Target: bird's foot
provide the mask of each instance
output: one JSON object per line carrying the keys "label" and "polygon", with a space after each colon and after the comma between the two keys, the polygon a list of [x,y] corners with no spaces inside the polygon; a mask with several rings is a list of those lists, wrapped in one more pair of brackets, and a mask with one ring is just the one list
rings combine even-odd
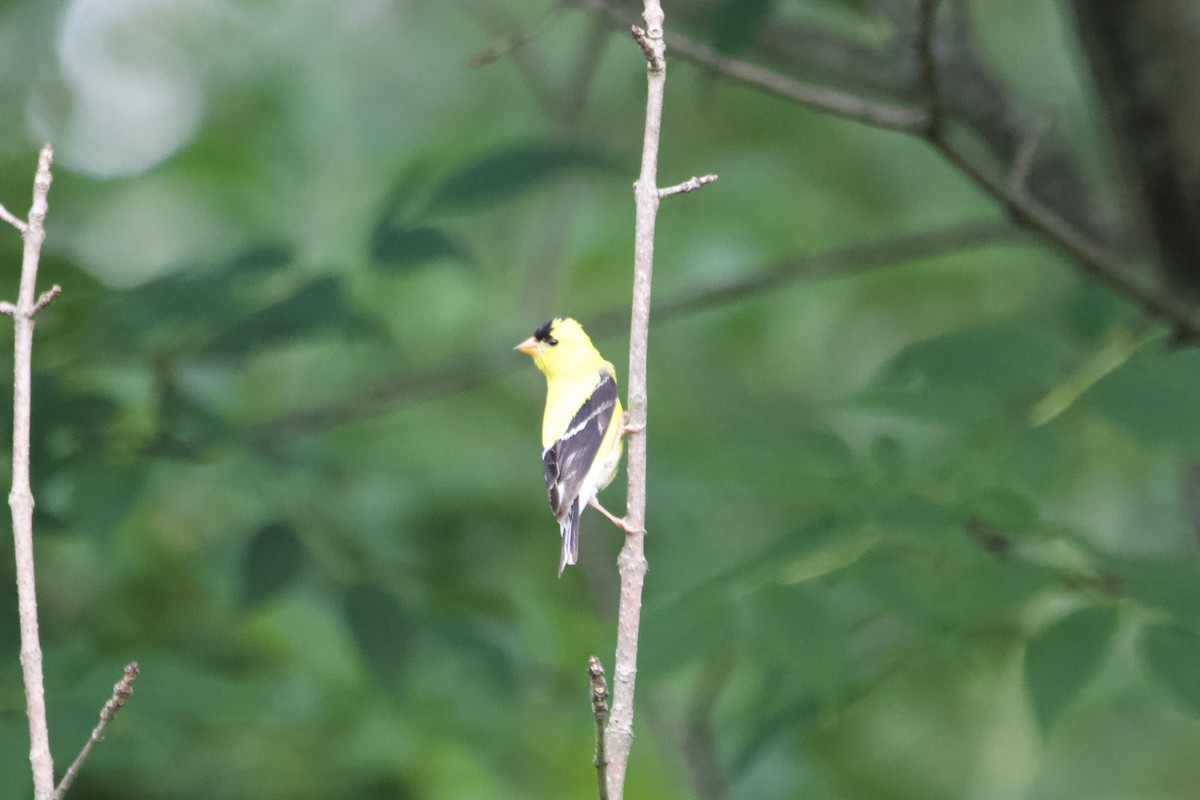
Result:
{"label": "bird's foot", "polygon": [[623,413],[619,433],[622,436],[635,433],[640,433],[645,431],[646,427],[645,423],[635,425],[630,423],[630,413],[627,411]]}
{"label": "bird's foot", "polygon": [[615,516],[599,504],[594,497],[589,503],[590,506],[600,512],[619,528],[628,534],[637,533],[644,533],[644,530],[636,528],[632,525],[624,518]]}

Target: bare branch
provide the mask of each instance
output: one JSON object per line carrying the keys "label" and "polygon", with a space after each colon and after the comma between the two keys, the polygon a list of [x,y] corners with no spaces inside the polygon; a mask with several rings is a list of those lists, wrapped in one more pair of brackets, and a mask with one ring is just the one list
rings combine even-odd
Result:
{"label": "bare branch", "polygon": [[140,672],[137,662],[132,662],[125,667],[123,676],[114,686],[112,696],[101,709],[99,721],[79,754],[67,770],[54,794],[55,800],[61,800],[77,776],[83,763],[95,745],[102,740],[104,730],[124,704],[133,691],[132,684]]}
{"label": "bare branch", "polygon": [[707,656],[684,718],[682,744],[684,757],[687,763],[697,797],[703,800],[724,800],[728,797],[727,780],[721,771],[711,717],[713,709],[728,683],[734,665],[734,652],[732,648],[720,648]]}
{"label": "bare branch", "polygon": [[608,689],[602,664],[596,656],[590,656],[589,661],[589,673],[591,684],[591,697],[595,722],[595,745],[594,762],[597,772],[598,794],[599,800],[608,800],[607,766],[608,762],[605,743],[605,725],[609,714],[608,697]]}
{"label": "bare branch", "polygon": [[642,432],[630,434],[627,461],[627,509],[623,520],[626,533],[625,543],[618,558],[620,581],[616,652],[613,673],[614,686],[611,713],[606,729],[607,779],[610,798],[622,800],[633,735],[633,706],[643,585],[647,568],[644,552],[646,495],[647,360],[655,225],[660,200],[657,173],[666,70],[663,34],[664,13],[658,0],[645,0],[643,16],[648,29],[644,34],[635,25],[632,33],[647,59],[647,99],[640,174],[634,186],[635,204],[635,235],[628,388],[628,427]]}
{"label": "bare branch", "polygon": [[659,189],[658,194],[659,198],[663,198],[677,194],[691,192],[716,181],[719,177],[714,174],[708,174],[706,175],[692,178],[682,183],[669,187]]}
{"label": "bare branch", "polygon": [[1044,118],[1023,138],[1014,157],[1009,177],[1008,188],[1010,193],[1016,196],[1027,196],[1029,191],[1028,186],[1029,177],[1038,148],[1044,136],[1050,128],[1050,118]]}
{"label": "bare branch", "polygon": [[27,228],[26,222],[17,217],[6,209],[1,203],[0,206],[0,220],[6,222],[14,227],[23,234],[26,232]]}
{"label": "bare branch", "polygon": [[[944,120],[930,124],[928,109],[912,109],[879,103],[797,81],[774,71],[717,53],[706,46],[674,34],[669,39],[672,50],[731,79],[806,106],[877,127],[903,132],[926,139],[960,172],[1008,209],[1014,220],[1028,227],[1077,264],[1087,276],[1124,296],[1152,315],[1172,326],[1180,340],[1200,340],[1200,312],[1184,300],[1139,279],[1117,254],[1070,222],[1052,208],[1023,192],[1014,192],[1008,182],[988,175],[945,136]],[[918,39],[918,54],[925,66],[923,82],[926,93],[939,100],[929,105],[941,115],[940,89],[932,37],[932,12],[937,0],[922,0],[922,19],[928,21]],[[618,19],[621,15],[604,0],[574,0],[578,4]]]}
{"label": "bare branch", "polygon": [[935,25],[939,0],[921,0],[919,11],[919,22],[917,40],[917,51],[919,60],[921,84],[925,92],[926,112],[925,124],[923,134],[933,141],[940,141],[943,125],[944,111],[940,88],[936,56],[934,52],[935,42]]}
{"label": "bare branch", "polygon": [[496,40],[492,45],[472,55],[468,61],[468,67],[475,69],[481,68],[510,55],[545,33],[558,15],[562,12],[564,7],[560,4],[552,4],[532,24],[509,33],[497,35]]}
{"label": "bare branch", "polygon": [[16,315],[16,306],[6,301],[0,302],[0,313],[11,317]]}
{"label": "bare branch", "polygon": [[[924,110],[871,101],[854,95],[796,80],[756,65],[727,56],[704,44],[672,32],[665,40],[671,51],[694,63],[709,67],[723,75],[796,103],[889,130],[918,130],[924,125],[925,114]],[[626,24],[624,14],[607,0],[572,0],[576,5],[600,14],[622,25]]]}
{"label": "bare branch", "polygon": [[51,183],[52,148],[47,144],[40,153],[27,229],[23,231],[24,247],[18,300],[11,312],[14,320],[14,399],[12,487],[9,497],[12,519],[17,580],[22,664],[30,738],[30,754],[35,800],[51,800],[54,794],[54,777],[45,706],[42,652],[39,639],[33,543],[33,498],[30,481],[31,380],[37,270],[45,235],[44,222],[48,209],[47,198]]}

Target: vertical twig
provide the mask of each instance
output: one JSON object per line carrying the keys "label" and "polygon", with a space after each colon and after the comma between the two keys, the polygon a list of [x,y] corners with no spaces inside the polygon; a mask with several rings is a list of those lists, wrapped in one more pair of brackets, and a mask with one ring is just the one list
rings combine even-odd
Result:
{"label": "vertical twig", "polygon": [[[643,14],[647,30],[634,26],[630,32],[647,59],[648,89],[641,169],[634,188],[636,210],[634,268],[631,320],[627,427],[633,432],[629,440],[627,470],[626,540],[618,559],[620,591],[616,653],[613,674],[613,701],[606,733],[606,749],[609,762],[607,780],[610,800],[621,800],[633,735],[633,707],[642,593],[647,566],[644,554],[646,487],[647,358],[655,225],[658,207],[664,192],[657,185],[657,166],[665,82],[664,14],[659,0],[645,0]],[[713,175],[666,190],[666,194],[680,193],[716,180]]]}
{"label": "vertical twig", "polygon": [[[644,428],[647,417],[647,356],[654,235],[658,204],[657,163],[665,79],[664,46],[662,32],[663,13],[657,0],[646,0],[644,14],[648,31],[633,27],[632,34],[647,57],[648,90],[641,171],[634,188],[636,208],[634,270],[632,299],[628,396],[628,423],[631,428]],[[644,554],[646,491],[646,434],[644,430],[631,434],[628,445],[626,522],[629,531],[618,559],[620,590],[616,652],[612,678],[613,698],[610,718],[606,730],[606,747],[609,760],[608,783],[610,800],[621,800],[633,733],[632,725],[641,601],[647,565]]]}
{"label": "vertical twig", "polygon": [[56,286],[40,298],[36,296],[37,273],[41,249],[45,238],[44,220],[48,209],[47,195],[51,184],[52,148],[47,144],[41,151],[34,184],[33,199],[27,222],[18,228],[25,239],[18,302],[0,309],[14,317],[14,407],[12,489],[9,496],[12,518],[17,579],[22,664],[30,737],[30,759],[36,800],[52,800],[55,788],[44,695],[42,655],[39,639],[33,545],[33,498],[30,481],[31,374],[32,349],[35,315],[59,292]]}
{"label": "vertical twig", "polygon": [[605,741],[605,727],[609,712],[608,699],[608,689],[602,664],[597,657],[593,656],[589,659],[589,673],[591,685],[591,697],[595,722],[595,750],[593,763],[597,770],[598,800],[609,800],[607,778],[607,768],[608,762]]}

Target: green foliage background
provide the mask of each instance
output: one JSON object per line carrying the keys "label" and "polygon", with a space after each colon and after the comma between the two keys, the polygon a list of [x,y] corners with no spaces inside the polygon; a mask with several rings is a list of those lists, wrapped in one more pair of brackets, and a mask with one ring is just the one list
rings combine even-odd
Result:
{"label": "green foliage background", "polygon": [[[70,794],[76,798],[583,798],[595,795],[585,659],[594,652],[611,665],[619,534],[598,516],[585,517],[581,565],[556,581],[557,538],[537,464],[542,379],[511,347],[551,314],[578,316],[623,373],[632,240],[631,193],[640,151],[645,64],[633,44],[579,11],[545,17],[549,2],[13,0],[0,6],[0,201],[23,213],[41,140],[58,150],[42,282],[65,292],[39,319],[35,349],[34,461],[40,592],[52,739],[60,771],[76,754],[125,661],[142,664],[135,692]],[[1140,327],[1135,308],[1088,282],[1038,241],[996,234],[986,244],[852,274],[824,276],[660,317],[651,337],[647,588],[630,798],[1187,798],[1200,781],[1200,570],[1197,563],[1200,356]],[[718,184],[665,204],[659,219],[655,295],[657,307],[767,273],[778,261],[1005,216],[920,142],[803,110],[671,61],[661,182],[715,171]],[[971,2],[985,58],[1032,109],[1048,107],[1102,196],[1120,193],[1063,9],[1033,0]],[[0,798],[30,796],[14,592],[0,592]],[[776,4],[790,14],[872,39],[882,23],[851,1]],[[709,41],[736,51],[758,3],[730,3]],[[539,33],[512,57],[470,70],[470,57],[521,29]],[[21,239],[0,230],[0,294],[15,295]],[[1078,376],[1104,358],[1119,365],[1093,385]]]}

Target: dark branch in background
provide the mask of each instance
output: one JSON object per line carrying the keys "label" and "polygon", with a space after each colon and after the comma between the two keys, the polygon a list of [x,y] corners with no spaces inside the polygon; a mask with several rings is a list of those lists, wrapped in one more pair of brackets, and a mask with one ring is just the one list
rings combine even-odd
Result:
{"label": "dark branch in background", "polygon": [[593,763],[597,771],[598,793],[599,800],[608,800],[607,771],[608,762],[605,743],[605,729],[609,711],[607,686],[603,666],[597,657],[593,656],[589,658],[589,673],[591,688],[591,698],[595,723],[595,747]]}
{"label": "dark branch in background", "polygon": [[[752,47],[754,61],[773,74],[839,89],[847,96],[869,98],[903,108],[920,108],[920,66],[912,57],[912,45],[919,27],[919,15],[913,15],[914,0],[873,4],[884,11],[895,33],[881,45],[872,33],[869,44],[815,25],[800,24],[771,17],[758,27]],[[956,11],[949,32],[939,40],[938,59],[942,66],[940,91],[946,116],[975,135],[998,164],[1011,163],[1032,125],[1005,84],[993,75],[976,53],[965,3],[957,2],[951,10]],[[1039,150],[1031,179],[1031,191],[1091,238],[1114,239],[1112,226],[1097,219],[1086,181],[1064,141],[1050,137]],[[724,0],[689,0],[679,6],[685,29],[697,32],[696,38],[705,39],[704,32],[712,31]],[[668,47],[678,49],[674,38],[668,38]]]}
{"label": "dark branch in background", "polygon": [[[857,244],[833,251],[785,259],[755,270],[747,277],[686,292],[657,305],[651,325],[749,299],[796,281],[824,279],[902,265],[912,262],[991,245],[1029,241],[1026,234],[1002,222],[983,222],[885,239],[873,243]],[[520,364],[489,353],[466,357],[445,367],[398,373],[361,392],[330,403],[288,413],[254,426],[251,435],[268,444],[379,416],[419,402],[471,390],[497,377],[518,371]],[[628,326],[629,313],[624,308],[595,313],[587,325],[597,340],[615,336]]]}
{"label": "dark branch in background", "polygon": [[[1090,226],[1080,227],[1025,189],[1014,191],[1008,178],[993,177],[948,136],[946,99],[941,89],[946,75],[935,52],[937,0],[921,0],[916,31],[916,63],[923,105],[901,114],[904,109],[863,100],[856,106],[841,93],[811,86],[752,64],[733,59],[699,43],[673,35],[670,46],[693,62],[710,68],[729,78],[826,113],[924,138],[956,168],[990,196],[1001,203],[1014,220],[1040,235],[1044,240],[1074,261],[1089,278],[1118,292],[1142,308],[1148,314],[1170,324],[1182,340],[1200,339],[1200,311],[1178,297],[1146,283],[1108,244],[1092,235]],[[622,11],[605,0],[574,0],[576,4],[623,20]],[[1028,143],[1031,135],[1027,129],[1013,142],[1014,153]],[[1026,170],[1032,180],[1037,172]],[[887,121],[895,116],[896,125]]]}
{"label": "dark branch in background", "polygon": [[712,723],[712,710],[724,690],[732,671],[734,650],[722,647],[708,656],[689,705],[684,730],[683,751],[697,796],[702,800],[725,800],[728,795],[725,777],[721,770]]}
{"label": "dark branch in background", "polygon": [[944,112],[938,63],[935,53],[936,18],[939,0],[921,0],[919,7],[919,27],[917,33],[917,46],[920,80],[923,93],[922,101],[925,107],[925,116],[922,134],[935,144],[942,140]]}
{"label": "dark branch in background", "polygon": [[[513,62],[518,73],[553,124],[557,136],[572,142],[581,136],[589,97],[604,51],[611,39],[611,32],[600,18],[593,18],[581,41],[568,55],[576,60],[572,68],[559,63],[552,68],[540,61],[526,44],[548,31],[551,22],[562,17],[566,6],[552,5],[538,18],[524,27],[499,1],[476,0],[469,5],[473,15],[498,42],[470,59],[473,67],[492,63],[501,56]],[[529,259],[520,294],[525,310],[531,314],[540,313],[555,297],[565,249],[580,207],[580,193],[575,181],[561,181],[546,199],[538,250]]]}
{"label": "dark branch in background", "polygon": [[[945,137],[940,127],[929,127],[927,139],[944,157],[992,197],[1005,205],[1014,219],[1040,234],[1052,245],[1074,260],[1089,277],[1121,294],[1138,305],[1151,316],[1159,318],[1171,325],[1184,340],[1200,339],[1200,310],[1176,296],[1144,283],[1110,250],[1075,227],[1025,191],[1014,192],[1010,182],[991,177],[974,164],[964,152]],[[942,99],[939,88],[939,67],[934,49],[936,12],[940,0],[921,0],[921,28],[917,40],[919,61],[930,66],[921,72],[930,83],[924,86],[929,105],[929,120],[941,118]]]}
{"label": "dark branch in background", "polygon": [[1200,300],[1200,147],[1196,147],[1196,131],[1200,129],[1200,76],[1195,55],[1200,51],[1200,31],[1195,0],[1156,0],[1152,2],[1129,2],[1125,0],[1073,0],[1075,16],[1084,52],[1088,59],[1130,191],[1126,193],[1125,209],[1132,216],[1149,252],[1155,254],[1170,287],[1194,301]]}
{"label": "dark branch in background", "polygon": [[140,672],[137,662],[132,662],[124,668],[123,676],[114,686],[112,696],[101,709],[99,721],[79,754],[64,775],[54,795],[55,800],[61,800],[77,776],[82,765],[95,745],[102,740],[104,730],[124,704],[133,691],[132,684]]}

